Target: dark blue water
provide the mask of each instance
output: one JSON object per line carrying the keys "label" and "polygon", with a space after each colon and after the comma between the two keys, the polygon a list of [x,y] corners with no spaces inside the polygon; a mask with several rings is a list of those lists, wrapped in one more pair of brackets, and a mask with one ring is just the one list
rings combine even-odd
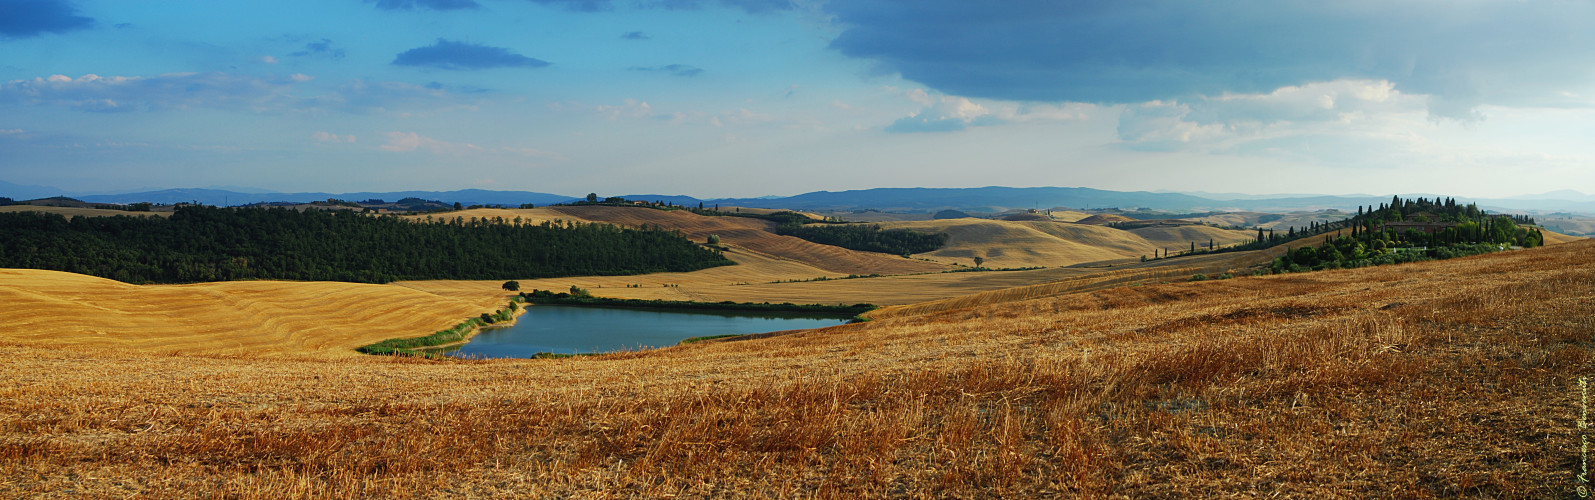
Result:
{"label": "dark blue water", "polygon": [[462,346],[439,351],[447,355],[478,358],[526,358],[538,353],[587,353],[665,347],[675,345],[687,338],[715,335],[760,333],[785,330],[819,328],[846,323],[843,319],[806,316],[795,314],[633,309],[547,305],[531,305],[512,327],[483,330]]}

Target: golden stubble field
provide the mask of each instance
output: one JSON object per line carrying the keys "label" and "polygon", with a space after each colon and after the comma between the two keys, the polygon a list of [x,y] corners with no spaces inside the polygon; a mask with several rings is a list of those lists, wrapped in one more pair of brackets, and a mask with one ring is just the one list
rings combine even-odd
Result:
{"label": "golden stubble field", "polygon": [[1580,377],[1595,374],[1595,241],[1411,265],[1215,281],[1140,285],[956,308],[772,337],[566,360],[432,361],[393,358],[263,359],[240,355],[160,356],[111,347],[54,348],[10,341],[0,347],[0,496],[15,497],[571,497],[1153,497],[1570,497],[1579,459]]}
{"label": "golden stubble field", "polygon": [[248,281],[178,285],[134,285],[78,274],[40,270],[0,269],[0,304],[4,304],[4,314],[0,316],[0,342],[52,347],[99,347],[167,355],[200,354],[282,357],[360,357],[351,349],[388,338],[420,336],[455,325],[466,318],[505,306],[507,293],[442,296],[402,286],[323,282]]}
{"label": "golden stubble field", "polygon": [[971,266],[976,255],[983,258],[985,267],[1064,266],[1096,261],[1131,260],[1168,250],[1178,253],[1189,250],[1191,242],[1205,248],[1210,242],[1221,247],[1249,241],[1256,237],[1254,233],[1203,226],[1151,227],[1126,231],[1100,225],[1039,221],[1007,221],[965,218],[927,221],[881,223],[882,228],[949,234],[947,245],[935,251],[914,255],[916,257]]}

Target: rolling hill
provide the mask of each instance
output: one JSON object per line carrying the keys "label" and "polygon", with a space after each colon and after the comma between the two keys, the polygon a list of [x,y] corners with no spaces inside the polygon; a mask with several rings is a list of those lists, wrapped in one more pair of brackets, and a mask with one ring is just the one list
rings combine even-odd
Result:
{"label": "rolling hill", "polygon": [[1004,221],[973,219],[945,219],[947,220],[881,223],[882,228],[944,233],[950,237],[946,246],[936,251],[915,255],[915,257],[973,266],[973,257],[982,256],[986,267],[1066,266],[1089,262],[1132,259],[1151,255],[1155,249],[1185,250],[1190,242],[1198,241],[1204,247],[1211,238],[1221,245],[1249,241],[1254,237],[1251,233],[1202,226],[1158,227],[1126,231],[1097,225],[1038,221]]}
{"label": "rolling hill", "polygon": [[583,220],[635,227],[650,225],[678,230],[692,241],[705,241],[710,234],[720,235],[722,244],[756,253],[782,259],[788,259],[833,273],[848,274],[901,274],[944,270],[947,266],[876,253],[854,251],[810,242],[794,237],[776,235],[772,231],[776,224],[770,221],[740,217],[720,217],[702,216],[684,211],[665,211],[641,208],[598,206],[572,206],[568,207],[552,207],[553,211]]}
{"label": "rolling hill", "polygon": [[[1566,497],[1579,443],[1577,374],[1591,372],[1595,326],[1595,241],[1407,265],[1202,282],[1156,283],[1057,295],[1041,290],[983,296],[972,308],[948,305],[862,323],[746,340],[558,360],[436,361],[375,357],[292,359],[250,356],[251,337],[320,339],[311,317],[371,316],[331,328],[399,321],[425,312],[384,304],[384,300],[428,294],[366,284],[378,293],[309,285],[291,301],[253,297],[274,283],[188,288],[219,306],[164,299],[177,287],[131,288],[75,278],[6,273],[5,300],[50,312],[0,328],[0,469],[8,496],[284,497],[507,496],[1110,497],[1277,496],[1288,497]],[[46,338],[50,327],[92,340],[98,315],[164,318],[166,306],[193,318],[264,325],[259,329],[214,334],[215,356],[170,355],[200,324],[141,324],[137,343]],[[359,307],[325,309],[336,298],[362,299]],[[146,309],[116,298],[149,299]]]}
{"label": "rolling hill", "polygon": [[506,294],[445,297],[402,286],[322,282],[241,281],[187,285],[134,285],[77,274],[34,270],[0,269],[0,301],[6,304],[7,313],[0,316],[0,341],[33,346],[104,348],[143,352],[264,357],[357,357],[352,348],[389,338],[415,336],[454,326],[463,319],[504,306]]}

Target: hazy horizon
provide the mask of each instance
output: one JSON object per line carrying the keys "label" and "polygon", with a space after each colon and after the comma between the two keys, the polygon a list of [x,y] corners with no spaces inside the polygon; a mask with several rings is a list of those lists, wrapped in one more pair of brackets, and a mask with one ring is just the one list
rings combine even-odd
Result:
{"label": "hazy horizon", "polygon": [[[1123,192],[1141,192],[1159,194],[1184,194],[1217,200],[1320,197],[1341,197],[1345,198],[1434,195],[1457,198],[1524,199],[1559,199],[1550,196],[1569,193],[1575,197],[1563,199],[1576,201],[1595,196],[1575,189],[1562,189],[1539,193],[1526,193],[1497,197],[1472,197],[1443,193],[1370,192],[1354,193],[1322,193],[1214,192],[1195,190],[1133,189],[1113,190],[1082,186],[1020,186],[998,185],[939,187],[899,185],[848,189],[822,189],[789,194],[765,194],[752,192],[727,196],[700,196],[693,193],[671,192],[597,192],[602,196],[647,195],[690,197],[700,199],[728,199],[783,198],[817,192],[865,191],[875,189],[920,189],[1041,188],[1081,188]],[[73,191],[57,186],[19,185],[30,188],[48,188],[61,190],[63,195],[106,195],[179,190],[204,190],[227,191],[245,194],[348,193],[417,192],[444,192],[474,189],[511,192],[530,192],[581,197],[583,193],[539,191],[530,189],[493,189],[477,188],[443,189],[423,187],[381,190],[367,189],[340,190],[312,189],[278,191],[248,186],[211,185],[207,186],[148,186],[121,189]],[[0,196],[9,196],[2,189],[6,186],[0,185]],[[5,179],[0,179],[0,184],[6,184]]]}

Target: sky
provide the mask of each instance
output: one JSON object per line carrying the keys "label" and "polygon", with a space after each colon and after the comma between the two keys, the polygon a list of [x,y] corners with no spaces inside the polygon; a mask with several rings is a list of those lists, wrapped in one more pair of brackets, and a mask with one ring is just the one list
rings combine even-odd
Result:
{"label": "sky", "polygon": [[1568,189],[1595,193],[1595,0],[1258,1],[640,0],[0,0],[0,181],[85,192],[187,187],[326,192],[479,189],[549,192],[747,197],[882,187],[1062,186],[1122,190],[1348,194],[1431,193],[1472,197],[1504,197]]}

